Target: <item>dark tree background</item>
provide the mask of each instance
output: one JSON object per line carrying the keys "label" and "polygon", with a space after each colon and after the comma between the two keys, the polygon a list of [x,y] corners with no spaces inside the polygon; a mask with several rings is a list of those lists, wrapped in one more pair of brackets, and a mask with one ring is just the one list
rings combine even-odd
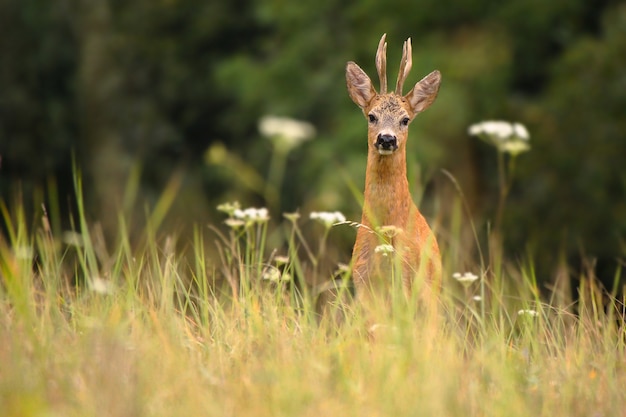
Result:
{"label": "dark tree background", "polygon": [[[445,226],[456,196],[441,168],[449,171],[459,180],[479,228],[483,231],[495,212],[497,181],[494,150],[466,134],[469,124],[492,118],[525,123],[531,134],[532,150],[518,158],[517,178],[505,212],[504,226],[507,251],[513,258],[531,254],[545,280],[560,256],[575,266],[583,258],[598,261],[598,272],[609,282],[626,254],[626,168],[626,4],[608,0],[514,0],[500,3],[478,0],[450,3],[431,0],[408,2],[320,0],[316,2],[176,0],[0,0],[0,193],[6,202],[19,195],[36,213],[38,192],[56,185],[55,197],[63,208],[72,200],[72,162],[83,172],[89,215],[115,232],[118,211],[155,202],[173,176],[181,181],[170,219],[174,225],[217,220],[215,206],[222,201],[238,199],[244,204],[270,204],[258,181],[265,178],[273,155],[272,143],[258,133],[257,124],[262,115],[273,114],[309,121],[318,129],[316,137],[287,154],[285,181],[275,185],[280,197],[271,209],[280,211],[339,210],[358,220],[359,203],[352,190],[362,188],[365,162],[365,121],[347,97],[343,72],[346,60],[355,60],[369,73],[374,75],[373,56],[380,34],[388,33],[390,73],[395,73],[403,39],[413,37],[414,67],[409,82],[414,82],[437,67],[445,78],[437,103],[412,126],[409,165],[417,198],[426,190],[425,211]],[[338,250],[349,251],[350,237],[337,240]]]}

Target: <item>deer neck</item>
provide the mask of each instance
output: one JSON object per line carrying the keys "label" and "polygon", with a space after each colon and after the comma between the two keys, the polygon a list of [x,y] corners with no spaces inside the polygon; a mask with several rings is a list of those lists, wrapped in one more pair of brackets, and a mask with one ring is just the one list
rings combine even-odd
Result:
{"label": "deer neck", "polygon": [[368,155],[366,175],[366,183],[364,195],[364,208],[362,222],[369,227],[375,228],[381,226],[392,225],[404,228],[409,217],[409,212],[413,204],[410,196],[407,177],[405,148],[401,148],[392,155],[381,155],[376,151],[370,151]]}

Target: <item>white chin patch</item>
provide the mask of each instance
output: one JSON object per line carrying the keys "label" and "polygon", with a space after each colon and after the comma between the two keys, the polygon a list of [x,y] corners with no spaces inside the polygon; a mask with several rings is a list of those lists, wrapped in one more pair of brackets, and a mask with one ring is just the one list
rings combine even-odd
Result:
{"label": "white chin patch", "polygon": [[382,155],[389,155],[393,154],[394,151],[392,150],[378,149],[379,154]]}

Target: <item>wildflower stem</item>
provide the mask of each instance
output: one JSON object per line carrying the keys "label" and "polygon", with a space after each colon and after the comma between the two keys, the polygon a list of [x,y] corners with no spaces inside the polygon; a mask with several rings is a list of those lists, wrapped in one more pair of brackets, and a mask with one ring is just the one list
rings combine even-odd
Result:
{"label": "wildflower stem", "polygon": [[509,189],[508,181],[505,164],[505,157],[504,152],[498,151],[497,154],[498,159],[497,162],[498,167],[499,187],[499,197],[497,209],[494,226],[493,232],[497,235],[499,235],[501,226],[504,209]]}
{"label": "wildflower stem", "polygon": [[[295,281],[306,295],[307,288],[305,278],[302,270],[302,266],[298,254],[298,246],[296,243],[296,237],[304,244],[305,250],[310,258],[312,256],[310,250],[303,239],[298,228],[297,222],[294,218],[291,222],[291,230],[289,234],[288,245],[288,256],[291,261],[290,266]],[[291,292],[292,297],[296,295],[296,292]],[[305,296],[304,299],[308,299]]]}
{"label": "wildflower stem", "polygon": [[504,152],[498,152],[498,164],[499,186],[499,199],[494,230],[497,235],[500,231],[505,205],[506,207],[506,200],[511,189],[514,175],[516,159],[517,155],[511,154],[507,160]]}
{"label": "wildflower stem", "polygon": [[283,182],[286,163],[287,152],[283,149],[274,143],[273,146],[273,150],[270,162],[268,177],[265,186],[265,198],[271,211],[280,212],[280,203],[279,192]]}
{"label": "wildflower stem", "polygon": [[499,193],[496,215],[493,227],[491,231],[489,240],[490,244],[490,266],[494,277],[499,277],[501,270],[502,252],[503,250],[502,243],[502,234],[501,234],[504,211],[506,206],[506,202],[511,188],[512,180],[513,176],[511,168],[514,166],[512,162],[515,158],[514,154],[508,157],[508,165],[507,162],[505,152],[497,151],[498,161]]}
{"label": "wildflower stem", "polygon": [[328,235],[331,228],[325,228],[324,233],[319,243],[318,255],[313,257],[312,261],[314,270],[314,276],[318,276],[319,272],[319,260],[322,259],[325,255]]}
{"label": "wildflower stem", "polygon": [[296,234],[300,243],[304,249],[310,262],[314,263],[315,261],[315,255],[306,241],[305,237],[302,234],[301,230],[294,225],[294,231]]}
{"label": "wildflower stem", "polygon": [[448,171],[442,168],[441,172],[451,181],[455,188],[461,200],[461,202],[467,216],[471,220],[469,222],[476,247],[478,251],[480,262],[481,271],[485,271],[485,260],[476,228],[474,221],[472,219],[472,214],[467,200],[460,185],[455,177]]}
{"label": "wildflower stem", "polygon": [[480,282],[480,295],[481,327],[484,332],[485,330],[485,324],[486,326],[485,317],[485,295],[486,297],[485,289],[485,275],[481,273]]}

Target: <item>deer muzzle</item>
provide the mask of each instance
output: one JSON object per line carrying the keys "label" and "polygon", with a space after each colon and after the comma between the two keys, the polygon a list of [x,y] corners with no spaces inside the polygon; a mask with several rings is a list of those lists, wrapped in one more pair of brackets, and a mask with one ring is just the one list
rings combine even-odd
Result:
{"label": "deer muzzle", "polygon": [[392,153],[398,149],[397,140],[396,136],[388,134],[379,134],[376,141],[375,145],[377,149],[381,155],[388,155]]}

